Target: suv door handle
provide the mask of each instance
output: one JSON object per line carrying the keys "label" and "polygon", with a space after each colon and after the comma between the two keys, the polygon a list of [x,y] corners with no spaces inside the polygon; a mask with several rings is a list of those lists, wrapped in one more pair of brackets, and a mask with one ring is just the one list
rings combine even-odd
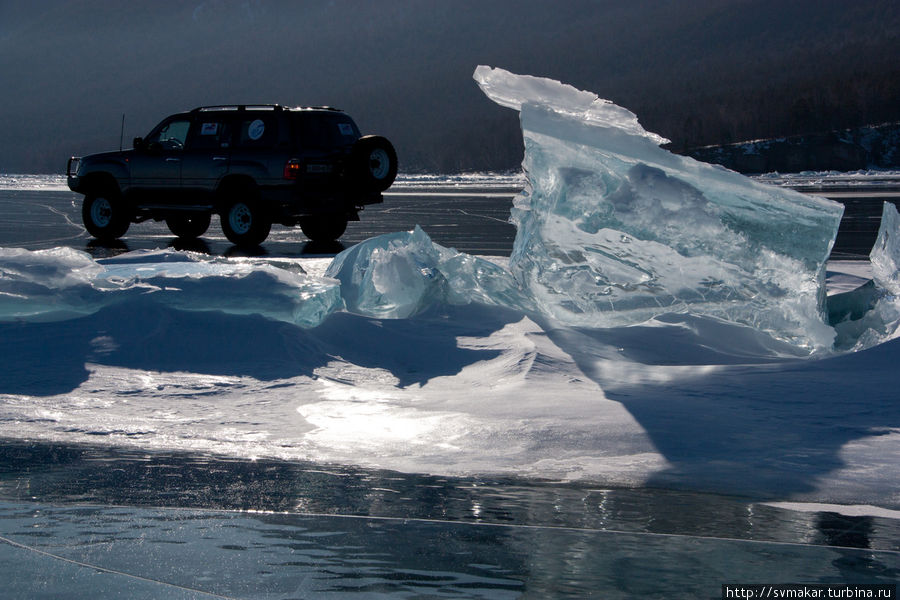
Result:
{"label": "suv door handle", "polygon": [[212,161],[226,161],[229,159],[226,157],[213,157]]}
{"label": "suv door handle", "polygon": [[181,159],[180,158],[176,158],[170,157],[165,159],[167,163],[168,162],[180,162]]}

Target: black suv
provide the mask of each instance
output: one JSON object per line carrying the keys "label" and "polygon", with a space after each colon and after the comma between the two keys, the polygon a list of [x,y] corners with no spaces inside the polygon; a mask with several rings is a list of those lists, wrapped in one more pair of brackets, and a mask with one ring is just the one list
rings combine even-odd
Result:
{"label": "black suv", "polygon": [[163,219],[176,237],[195,238],[207,232],[213,212],[220,215],[222,231],[233,244],[255,247],[266,239],[273,223],[299,227],[311,241],[333,241],[344,233],[348,220],[358,220],[358,210],[383,200],[381,193],[392,184],[397,172],[397,156],[389,140],[379,136],[362,136],[353,120],[340,110],[324,107],[289,108],[276,105],[205,106],[166,118],[144,138],[135,138],[133,149],[70,158],[67,167],[68,188],[84,195],[82,214],[87,232],[105,242],[123,236],[132,222]]}

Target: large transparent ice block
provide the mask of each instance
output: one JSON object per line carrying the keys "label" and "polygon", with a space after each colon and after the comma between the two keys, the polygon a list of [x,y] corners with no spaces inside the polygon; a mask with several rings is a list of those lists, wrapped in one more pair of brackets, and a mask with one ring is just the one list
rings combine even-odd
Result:
{"label": "large transparent ice block", "polygon": [[518,229],[510,266],[517,279],[533,295],[540,311],[568,325],[611,327],[638,323],[663,313],[686,312],[753,326],[774,336],[811,349],[831,347],[835,333],[824,320],[824,270],[844,208],[837,203],[761,184],[726,169],[672,154],[658,146],[666,140],[641,128],[634,114],[595,95],[558,82],[480,66],[473,76],[483,91],[498,104],[519,110],[525,146],[524,168],[529,184],[516,199],[512,219]]}

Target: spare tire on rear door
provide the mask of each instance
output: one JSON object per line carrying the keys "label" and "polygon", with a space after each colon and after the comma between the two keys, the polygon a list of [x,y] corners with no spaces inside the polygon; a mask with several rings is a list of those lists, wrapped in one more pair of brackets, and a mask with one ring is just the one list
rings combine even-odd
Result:
{"label": "spare tire on rear door", "polygon": [[381,136],[370,135],[359,138],[352,149],[350,160],[350,174],[359,187],[366,190],[381,192],[390,187],[396,177],[398,165],[397,156],[394,148],[390,141]]}

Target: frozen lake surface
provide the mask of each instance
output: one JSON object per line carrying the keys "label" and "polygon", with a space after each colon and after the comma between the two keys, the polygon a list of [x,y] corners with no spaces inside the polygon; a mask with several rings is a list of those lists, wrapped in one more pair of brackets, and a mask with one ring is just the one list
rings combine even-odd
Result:
{"label": "frozen lake surface", "polygon": [[673,589],[685,597],[717,597],[722,582],[819,582],[890,583],[896,581],[900,559],[900,520],[895,512],[867,507],[868,515],[847,515],[847,507],[814,505],[786,506],[734,497],[650,489],[611,488],[503,478],[448,478],[285,461],[221,459],[203,455],[113,451],[103,448],[6,441],[0,461],[0,565],[5,573],[16,573],[4,585],[4,597],[19,598],[89,597],[168,598],[385,598],[585,598],[671,598]]}
{"label": "frozen lake surface", "polygon": [[[360,216],[362,221],[349,223],[347,232],[339,244],[321,246],[309,243],[297,229],[275,226],[263,249],[268,255],[286,257],[333,255],[345,248],[376,235],[408,230],[419,223],[436,243],[476,255],[509,256],[516,232],[509,219],[513,198],[526,184],[523,175],[486,173],[455,176],[425,175],[402,175],[385,196],[384,204],[368,206]],[[67,189],[64,175],[0,175],[0,208],[6,216],[0,226],[0,238],[5,246],[39,249],[64,245],[86,251],[97,257],[133,250],[173,247],[221,255],[240,253],[224,238],[216,218],[206,236],[191,245],[174,238],[164,223],[148,222],[132,226],[122,243],[113,248],[95,244],[81,225],[80,196]],[[866,260],[877,233],[882,203],[886,200],[897,202],[900,197],[897,185],[900,175],[897,171],[877,171],[854,174],[832,173],[759,176],[757,180],[775,185],[815,190],[816,194],[844,203],[845,210],[832,258],[844,260]]]}
{"label": "frozen lake surface", "polygon": [[[671,597],[718,597],[724,582],[895,583],[900,573],[897,340],[860,353],[800,361],[728,336],[700,321],[606,330],[552,327],[498,306],[442,306],[402,321],[336,313],[318,328],[305,329],[259,316],[189,311],[130,300],[65,322],[0,322],[0,342],[6,368],[0,375],[0,571],[16,574],[4,592],[13,598],[116,596],[133,598],[530,597]],[[270,266],[321,277],[335,253],[371,236],[420,226],[437,242],[505,264],[516,230],[506,222],[519,178],[482,176],[463,179],[411,178],[395,186],[383,204],[365,212],[338,247],[310,246],[298,229],[276,229],[258,256],[236,253],[216,226],[189,250],[220,257],[229,265]],[[36,250],[67,246],[101,259],[136,250],[181,249],[163,224],[135,224],[120,247],[96,246],[81,229],[78,198],[50,177],[0,185],[0,204],[8,217],[0,227],[0,247]],[[839,260],[829,267],[829,292],[850,292],[872,276],[866,260]]]}

